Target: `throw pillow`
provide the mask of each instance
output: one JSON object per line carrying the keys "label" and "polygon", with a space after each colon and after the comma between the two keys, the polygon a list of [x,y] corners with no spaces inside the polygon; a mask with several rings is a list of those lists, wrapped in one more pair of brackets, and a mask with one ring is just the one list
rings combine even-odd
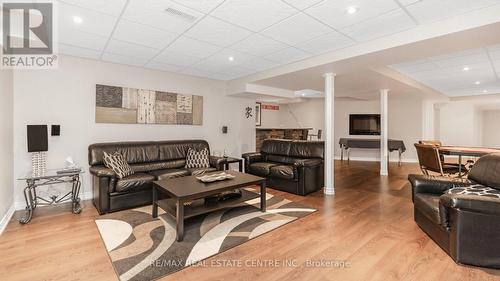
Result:
{"label": "throw pillow", "polygon": [[116,174],[119,179],[121,179],[130,175],[134,174],[133,170],[131,168],[120,153],[116,152],[113,154],[109,154],[105,152],[104,153],[104,158],[103,158],[105,166],[113,170]]}
{"label": "throw pillow", "polygon": [[484,196],[489,197],[496,198],[500,198],[500,190],[493,189],[489,187],[478,184],[475,184],[477,185],[473,185],[464,187],[454,187],[448,190],[446,194],[468,195]]}
{"label": "throw pillow", "polygon": [[206,168],[210,167],[209,160],[209,152],[206,148],[199,151],[194,150],[196,149],[189,148],[186,158],[186,168]]}

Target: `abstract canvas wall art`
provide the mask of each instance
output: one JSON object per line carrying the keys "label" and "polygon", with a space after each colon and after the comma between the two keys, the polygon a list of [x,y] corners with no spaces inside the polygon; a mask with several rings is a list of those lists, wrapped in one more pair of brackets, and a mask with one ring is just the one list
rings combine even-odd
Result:
{"label": "abstract canvas wall art", "polygon": [[150,90],[120,87],[96,84],[96,123],[146,124],[199,125],[203,125],[203,96],[189,95]]}

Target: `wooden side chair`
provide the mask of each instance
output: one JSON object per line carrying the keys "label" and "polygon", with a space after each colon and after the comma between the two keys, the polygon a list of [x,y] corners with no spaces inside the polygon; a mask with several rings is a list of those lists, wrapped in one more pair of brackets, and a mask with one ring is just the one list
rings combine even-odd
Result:
{"label": "wooden side chair", "polygon": [[312,140],[314,136],[316,138],[318,139],[316,140],[321,140],[322,136],[322,131],[320,128],[317,133],[318,134],[309,134],[309,140]]}

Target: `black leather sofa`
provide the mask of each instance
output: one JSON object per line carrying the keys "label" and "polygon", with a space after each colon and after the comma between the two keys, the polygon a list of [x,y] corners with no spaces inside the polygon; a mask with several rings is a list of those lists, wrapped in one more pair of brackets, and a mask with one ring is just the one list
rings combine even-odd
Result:
{"label": "black leather sofa", "polygon": [[[210,168],[196,168],[188,169],[184,168],[186,155],[189,148],[193,148],[199,150],[205,148],[209,149],[208,143],[203,140],[181,140],[183,141],[131,142],[105,143],[91,144],[88,149],[88,158],[92,177],[93,195],[93,202],[100,215],[101,214],[146,205],[152,203],[152,185],[153,181],[196,174],[209,171],[221,170],[223,158],[210,156]],[[103,152],[112,153],[117,151],[123,155],[135,173],[122,179],[118,179],[112,170],[104,166],[103,159]]]}
{"label": "black leather sofa", "polygon": [[445,251],[458,263],[472,265],[496,268],[500,268],[500,154],[490,154],[479,159],[469,172],[467,179],[462,179],[416,175],[409,175],[409,181],[411,182],[414,207],[414,218],[417,224]]}
{"label": "black leather sofa", "polygon": [[248,153],[243,154],[245,165],[245,172],[266,178],[268,186],[275,189],[299,195],[305,195],[319,190],[324,187],[324,142],[320,141],[300,141],[273,139],[268,139],[264,141],[260,152]]}

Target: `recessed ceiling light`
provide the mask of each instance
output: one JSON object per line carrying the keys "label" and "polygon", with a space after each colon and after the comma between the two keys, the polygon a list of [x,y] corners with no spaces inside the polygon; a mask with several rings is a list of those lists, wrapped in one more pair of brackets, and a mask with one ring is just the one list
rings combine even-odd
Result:
{"label": "recessed ceiling light", "polygon": [[81,17],[77,16],[73,17],[73,19],[74,23],[81,24],[83,21]]}
{"label": "recessed ceiling light", "polygon": [[234,62],[234,58],[235,57],[232,56],[228,57],[228,60],[232,62],[233,60]]}
{"label": "recessed ceiling light", "polygon": [[471,69],[467,66],[466,65],[463,69],[463,71],[468,71]]}
{"label": "recessed ceiling light", "polygon": [[480,85],[482,83],[480,81],[476,81],[475,83],[476,85]]}
{"label": "recessed ceiling light", "polygon": [[489,91],[487,90],[483,90],[483,93],[487,93]]}
{"label": "recessed ceiling light", "polygon": [[355,6],[351,6],[347,8],[346,7],[346,11],[348,14],[352,14],[351,15],[356,13],[357,11],[358,13],[359,8]]}

